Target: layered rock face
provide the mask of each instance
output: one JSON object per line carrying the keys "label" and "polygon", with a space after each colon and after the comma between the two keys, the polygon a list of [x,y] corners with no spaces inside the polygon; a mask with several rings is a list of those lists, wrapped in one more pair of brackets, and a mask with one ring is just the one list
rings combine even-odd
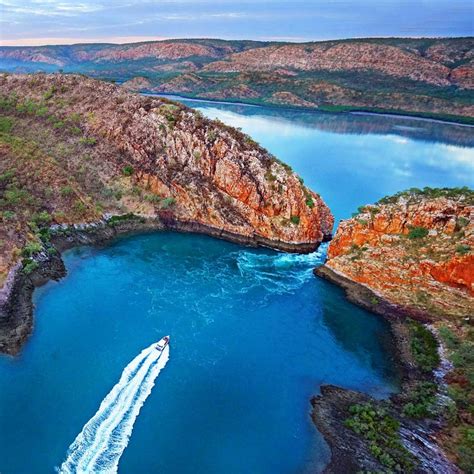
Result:
{"label": "layered rock face", "polygon": [[[45,211],[52,216],[52,222],[85,222],[99,219],[102,211],[120,215],[131,212],[147,217],[157,218],[168,225],[204,231],[252,244],[260,244],[291,251],[311,251],[332,234],[333,218],[320,196],[306,188],[295,173],[244,134],[219,122],[212,121],[184,106],[162,99],[130,94],[111,84],[71,75],[35,75],[31,76],[5,76],[0,79],[0,95],[9,106],[14,126],[22,137],[38,127],[37,135],[33,137],[35,154],[42,157],[35,162],[35,176],[30,176],[31,165],[15,146],[12,138],[5,139],[0,173],[6,174],[4,191],[27,189],[32,180],[37,184],[26,193],[34,195],[34,199],[16,204],[17,209],[6,209],[14,217],[4,220],[6,242],[16,242],[2,258],[4,271],[18,260],[18,252],[29,231],[27,222],[23,222],[23,232],[15,232],[21,205],[33,207],[36,214]],[[42,188],[49,189],[48,195],[37,193]],[[63,140],[60,151],[55,148]]]}
{"label": "layered rock face", "polygon": [[393,46],[360,42],[352,42],[348,43],[324,44],[307,45],[304,49],[299,45],[270,46],[265,48],[254,49],[231,55],[227,61],[214,62],[206,67],[207,70],[226,72],[238,72],[248,70],[269,70],[277,68],[291,68],[304,71],[321,70],[333,71],[350,70],[363,70],[370,69],[394,76],[401,77],[407,77],[440,86],[446,86],[450,84],[449,77],[450,69],[439,63]]}
{"label": "layered rock face", "polygon": [[79,71],[94,77],[104,77],[127,81],[126,88],[188,95],[201,98],[226,99],[295,107],[334,109],[346,108],[421,113],[451,118],[462,116],[466,122],[474,115],[474,109],[471,91],[474,87],[473,38],[377,38],[303,43],[285,43],[204,39],[175,40],[119,45],[104,44],[28,47],[0,47],[0,68],[13,72],[64,69]]}
{"label": "layered rock face", "polygon": [[326,268],[352,281],[366,286],[385,300],[403,309],[409,314],[431,319],[468,317],[474,315],[474,193],[468,189],[435,191],[401,193],[393,198],[387,198],[374,205],[365,206],[357,216],[341,223],[329,247]]}

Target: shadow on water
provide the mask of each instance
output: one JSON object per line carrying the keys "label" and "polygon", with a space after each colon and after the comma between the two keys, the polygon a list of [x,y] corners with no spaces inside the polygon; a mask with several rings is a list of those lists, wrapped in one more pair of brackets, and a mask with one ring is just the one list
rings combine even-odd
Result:
{"label": "shadow on water", "polygon": [[[350,303],[351,311],[347,311],[347,299],[342,289],[330,283],[318,278],[320,284],[323,288],[321,292],[322,320],[331,333],[345,350],[351,352],[360,362],[378,372],[382,378],[393,381],[394,386],[399,386],[401,379],[401,368],[398,364],[397,350],[395,342],[389,323],[377,315],[373,315]],[[386,359],[380,358],[379,354],[388,354]]]}

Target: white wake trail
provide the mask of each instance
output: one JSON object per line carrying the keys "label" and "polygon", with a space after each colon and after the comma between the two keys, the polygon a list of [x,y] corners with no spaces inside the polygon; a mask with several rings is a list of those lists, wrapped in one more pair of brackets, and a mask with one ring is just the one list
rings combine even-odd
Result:
{"label": "white wake trail", "polygon": [[104,399],[95,415],[88,421],[69,448],[67,458],[60,467],[59,472],[64,474],[95,473],[112,473],[117,472],[119,460],[129,441],[135,421],[145,400],[150,394],[158,375],[169,359],[169,350],[168,341],[163,338],[158,344],[165,347],[158,350],[156,342],[144,350],[126,366],[119,381]]}

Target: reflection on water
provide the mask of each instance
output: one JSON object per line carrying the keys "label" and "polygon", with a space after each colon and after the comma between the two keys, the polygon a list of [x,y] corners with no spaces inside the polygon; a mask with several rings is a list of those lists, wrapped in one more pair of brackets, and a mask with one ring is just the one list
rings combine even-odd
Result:
{"label": "reflection on water", "polygon": [[474,127],[391,116],[308,112],[239,105],[194,101],[187,104],[197,108],[208,117],[217,118],[228,124],[241,128],[279,158],[290,164],[297,173],[304,178],[306,184],[321,195],[333,212],[337,220],[349,217],[359,206],[376,201],[384,196],[413,187],[441,187],[474,186]]}
{"label": "reflection on water", "polygon": [[177,96],[166,96],[171,99],[180,101],[191,107],[217,110],[231,112],[238,115],[244,115],[248,117],[262,117],[272,118],[281,122],[290,122],[295,125],[303,126],[340,134],[394,134],[412,139],[464,146],[474,146],[474,126],[470,125],[452,123],[418,117],[410,117],[393,115],[364,113],[358,112],[335,113],[266,107],[244,104],[237,104],[214,101],[207,101],[196,99],[184,99]]}

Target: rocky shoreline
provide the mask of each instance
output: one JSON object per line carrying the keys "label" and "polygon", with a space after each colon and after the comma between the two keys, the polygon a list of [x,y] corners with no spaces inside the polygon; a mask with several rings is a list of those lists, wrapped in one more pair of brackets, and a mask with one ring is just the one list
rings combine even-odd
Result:
{"label": "rocky shoreline", "polygon": [[[179,221],[165,217],[150,219],[132,215],[111,224],[105,220],[98,223],[57,227],[50,242],[58,252],[52,255],[43,253],[38,256],[39,267],[28,275],[22,273],[20,264],[12,270],[9,280],[3,289],[0,311],[0,352],[16,356],[34,329],[34,306],[32,300],[34,289],[52,280],[58,280],[66,276],[66,269],[60,253],[81,245],[100,246],[105,245],[119,236],[167,230],[181,232],[200,233],[247,246],[266,246],[289,252],[306,252],[314,250],[314,246],[306,248],[297,243],[293,246],[265,240],[257,236],[253,238],[231,234],[220,229],[210,228],[197,223]],[[380,403],[365,394],[324,384],[321,388],[321,394],[311,400],[313,421],[328,443],[332,452],[331,460],[324,472],[328,473],[355,472],[361,469],[383,473],[383,467],[371,454],[365,441],[344,424],[350,405],[370,402]],[[402,392],[410,390],[419,374],[411,356],[407,328],[403,321],[407,314],[404,309],[389,303],[365,286],[355,283],[325,266],[314,269],[316,275],[342,287],[350,301],[385,318],[390,324],[395,341],[402,374]],[[461,472],[440,450],[433,437],[435,430],[440,428],[441,419],[429,423],[403,420],[400,430],[404,444],[420,461],[420,468],[413,472],[436,472],[457,473]],[[393,402],[392,414],[399,418],[396,407],[400,405],[396,395],[390,398]],[[421,312],[408,315],[426,322],[426,316]]]}
{"label": "rocky shoreline", "polygon": [[366,394],[330,385],[321,385],[321,394],[311,400],[313,421],[329,445],[331,452],[331,460],[323,472],[328,474],[346,472],[386,472],[385,468],[370,452],[367,441],[345,425],[351,406],[358,404],[370,404],[388,409],[390,415],[400,423],[399,433],[404,446],[420,463],[412,472],[419,473],[461,473],[462,471],[451,461],[437,444],[435,435],[442,427],[444,422],[441,416],[433,419],[412,420],[402,416],[402,397],[413,390],[415,383],[421,379],[429,380],[437,383],[439,389],[441,380],[433,373],[428,376],[420,373],[412,356],[406,318],[416,319],[424,323],[429,320],[427,314],[420,311],[411,311],[390,303],[366,286],[352,281],[326,266],[320,266],[313,271],[315,275],[341,287],[349,301],[384,318],[389,323],[395,342],[398,361],[401,367],[402,379],[400,394],[395,394],[387,401],[376,400]]}
{"label": "rocky shoreline", "polygon": [[35,258],[39,265],[37,269],[27,275],[22,272],[21,264],[16,265],[11,271],[4,287],[0,289],[0,353],[15,355],[19,353],[22,347],[32,332],[34,322],[32,296],[35,288],[43,285],[50,280],[58,280],[66,276],[66,270],[60,253],[77,246],[102,246],[122,235],[161,231],[171,231],[203,234],[242,245],[253,247],[261,246],[292,253],[308,253],[315,250],[314,243],[303,244],[299,243],[292,244],[270,240],[257,235],[249,236],[234,234],[223,229],[219,229],[190,221],[181,221],[169,216],[151,218],[132,215],[118,221],[104,220],[96,223],[80,224],[73,226],[55,226],[50,243],[57,252],[53,254],[42,252]]}

